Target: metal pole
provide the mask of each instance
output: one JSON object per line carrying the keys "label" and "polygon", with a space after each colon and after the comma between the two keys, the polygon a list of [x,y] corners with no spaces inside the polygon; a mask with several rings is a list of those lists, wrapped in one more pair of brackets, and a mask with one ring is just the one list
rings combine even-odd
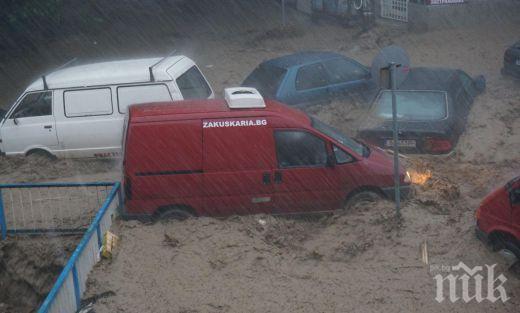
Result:
{"label": "metal pole", "polygon": [[4,211],[4,207],[2,194],[2,190],[0,187],[0,221],[1,235],[1,239],[4,240],[6,239],[7,235],[7,229]]}
{"label": "metal pole", "polygon": [[282,25],[284,29],[286,26],[286,18],[285,3],[286,1],[285,0],[281,0],[282,4]]}
{"label": "metal pole", "polygon": [[392,62],[390,65],[391,86],[392,100],[392,108],[393,130],[393,139],[394,161],[394,186],[395,194],[396,216],[400,218],[400,190],[399,167],[399,161],[398,138],[398,134],[397,111],[397,104],[395,91],[396,89],[396,69],[399,65]]}

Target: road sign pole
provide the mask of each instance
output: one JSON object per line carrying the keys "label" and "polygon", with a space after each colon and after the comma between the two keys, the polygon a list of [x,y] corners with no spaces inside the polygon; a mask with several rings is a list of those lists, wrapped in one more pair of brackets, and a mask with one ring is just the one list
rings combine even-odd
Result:
{"label": "road sign pole", "polygon": [[397,103],[395,91],[396,89],[396,70],[399,64],[394,63],[390,63],[390,73],[392,100],[392,109],[393,131],[393,141],[394,163],[394,184],[395,196],[396,216],[400,218],[400,189],[399,166],[399,161],[398,138],[398,134],[397,111]]}

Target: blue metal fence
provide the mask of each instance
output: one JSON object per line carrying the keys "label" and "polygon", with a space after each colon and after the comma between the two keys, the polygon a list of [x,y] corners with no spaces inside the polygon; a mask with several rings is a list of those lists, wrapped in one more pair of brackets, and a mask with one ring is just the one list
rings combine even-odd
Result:
{"label": "blue metal fence", "polygon": [[121,199],[121,190],[120,183],[115,183],[99,211],[85,233],[81,241],[68,261],[50,292],[39,309],[37,313],[57,312],[55,313],[75,312],[80,308],[81,298],[86,288],[87,276],[93,267],[99,260],[99,252],[101,248],[103,234],[108,230],[112,222],[112,218],[117,212]]}
{"label": "blue metal fence", "polygon": [[96,182],[92,183],[40,183],[18,184],[0,184],[0,220],[1,238],[5,239],[8,234],[37,234],[53,232],[60,233],[75,233],[80,234],[84,233],[95,214],[108,194],[114,183],[108,182]]}
{"label": "blue metal fence", "polygon": [[[114,216],[122,203],[121,183],[95,182],[97,183],[56,183],[34,184],[0,184],[0,224],[2,240],[8,235],[27,234],[25,233],[38,234],[52,232],[84,232],[82,239],[63,269],[53,287],[39,309],[37,313],[71,313],[79,310],[81,302],[81,298],[86,288],[87,277],[95,264],[99,261],[103,235],[109,230]],[[94,211],[95,215],[83,210],[77,211],[80,215],[85,214],[85,219],[81,215],[79,219],[81,225],[88,219],[88,228],[70,227],[79,225],[77,219],[65,220],[71,217],[72,212],[57,205],[58,201],[66,202],[72,200],[82,204],[80,208],[90,207],[86,204],[94,204],[92,197],[104,199]],[[42,188],[54,189],[46,194],[39,192],[31,193],[35,190],[41,191]],[[20,218],[16,218],[18,213],[25,217],[23,223],[19,223]],[[55,213],[62,216],[54,217],[43,216]],[[54,193],[55,189],[61,189],[61,194]],[[35,211],[38,202],[40,214]],[[21,190],[29,190],[26,194],[17,191]],[[6,212],[13,217],[10,219],[6,216]],[[7,193],[10,201],[5,200]],[[80,192],[77,188],[83,188]]]}

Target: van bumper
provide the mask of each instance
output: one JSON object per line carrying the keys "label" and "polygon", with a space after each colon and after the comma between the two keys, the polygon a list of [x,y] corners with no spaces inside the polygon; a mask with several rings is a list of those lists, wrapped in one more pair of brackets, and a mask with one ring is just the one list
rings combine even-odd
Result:
{"label": "van bumper", "polygon": [[[400,185],[400,195],[401,199],[406,199],[410,197],[411,193],[411,185]],[[382,188],[382,190],[386,198],[393,200],[395,200],[395,188],[393,187],[384,187],[386,188]]]}

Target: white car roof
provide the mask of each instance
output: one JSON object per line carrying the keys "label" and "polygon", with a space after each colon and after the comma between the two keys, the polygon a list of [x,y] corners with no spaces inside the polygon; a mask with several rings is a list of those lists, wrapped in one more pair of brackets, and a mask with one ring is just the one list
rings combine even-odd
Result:
{"label": "white car roof", "polygon": [[[172,56],[165,58],[153,58],[122,60],[73,66],[58,70],[45,76],[46,81],[49,89],[55,89],[81,87],[120,84],[150,82],[150,78],[149,67],[160,61],[160,63],[153,67],[153,73],[156,81],[169,81],[173,79],[167,72],[174,64],[187,57],[183,56]],[[25,91],[36,91],[44,89],[43,79],[40,77],[29,86]]]}

